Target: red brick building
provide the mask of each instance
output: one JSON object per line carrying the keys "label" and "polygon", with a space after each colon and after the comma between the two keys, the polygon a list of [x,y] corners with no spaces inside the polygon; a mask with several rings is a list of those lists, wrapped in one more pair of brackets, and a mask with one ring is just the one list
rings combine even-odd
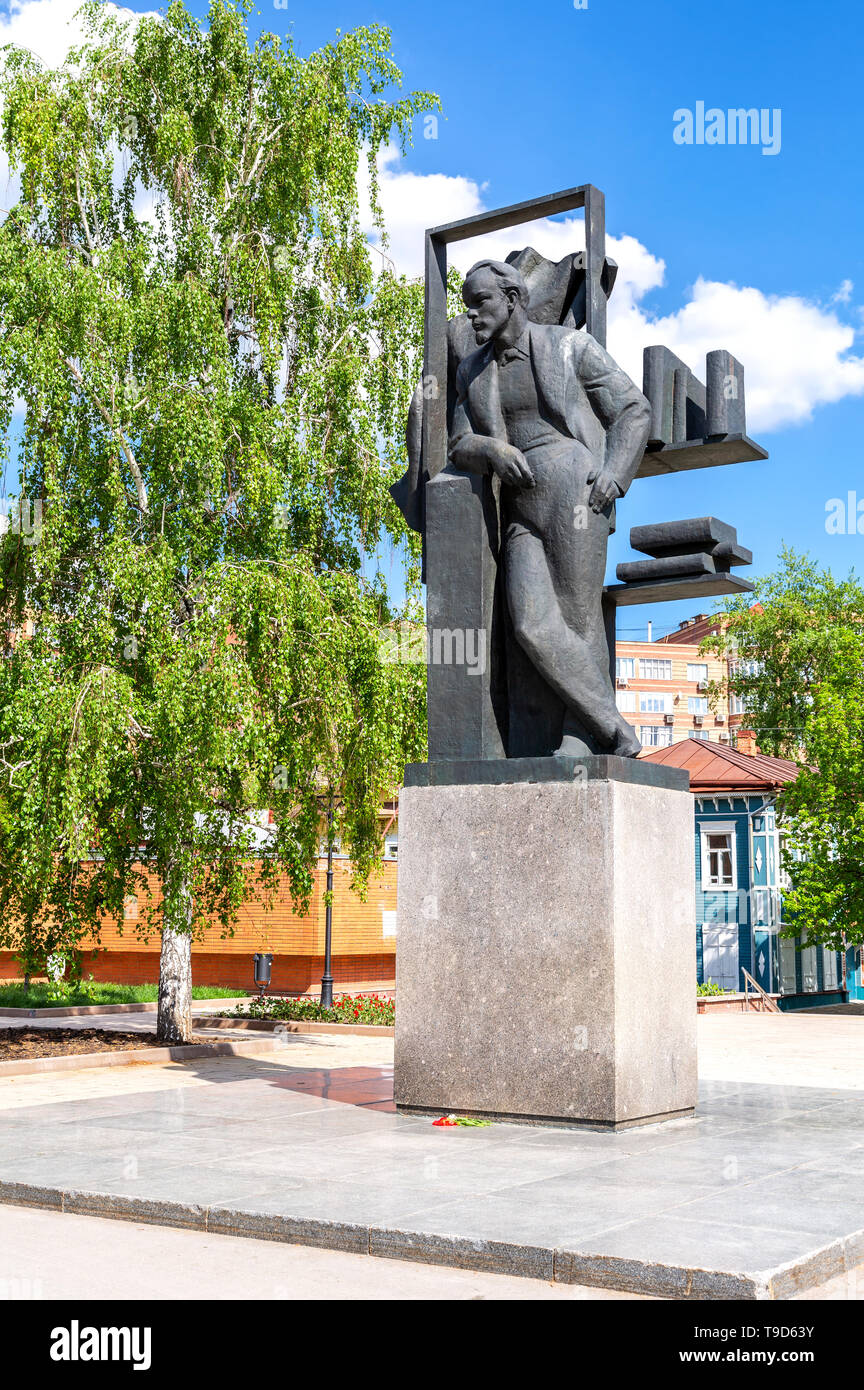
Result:
{"label": "red brick building", "polygon": [[[296,912],[284,881],[269,911],[258,902],[245,905],[233,936],[223,938],[216,926],[192,946],[193,985],[223,985],[244,992],[253,989],[253,954],[263,951],[273,953],[272,989],[293,994],[318,993],[323,969],[325,926],[326,859],[318,859],[314,887],[307,914]],[[365,902],[350,888],[350,862],[340,855],[334,858],[333,933],[332,971],[335,992],[392,992],[395,982],[396,880],[395,837],[389,833],[395,817],[395,807],[388,816],[388,856],[370,881]],[[99,954],[89,955],[95,943],[85,943],[84,974],[99,980],[127,984],[149,983],[158,981],[160,940],[158,932],[143,942],[135,931],[139,904],[133,898],[127,901],[122,933],[114,923],[102,928]],[[15,979],[21,974],[11,952],[0,952],[0,979]]]}
{"label": "red brick building", "polygon": [[747,718],[739,698],[722,696],[717,704],[711,704],[709,685],[722,685],[730,673],[728,660],[700,650],[701,641],[720,630],[722,618],[701,614],[682,621],[674,632],[654,641],[631,641],[620,638],[616,643],[616,701],[619,708],[636,730],[646,750],[668,747],[691,738],[736,747],[745,754],[757,751],[752,735],[744,726]]}

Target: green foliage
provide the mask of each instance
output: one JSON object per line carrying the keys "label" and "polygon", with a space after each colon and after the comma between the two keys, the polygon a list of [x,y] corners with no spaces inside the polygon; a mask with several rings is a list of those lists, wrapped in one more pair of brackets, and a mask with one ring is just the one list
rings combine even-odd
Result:
{"label": "green foliage", "polygon": [[332,1007],[325,1007],[317,1000],[309,998],[293,998],[273,996],[256,997],[222,1016],[228,1017],[250,1017],[258,1019],[393,1025],[395,1021],[395,1002],[376,995],[346,996],[335,997]]}
{"label": "green foliage", "polygon": [[[424,755],[423,669],[379,660],[379,626],[418,613],[414,596],[395,613],[376,562],[382,546],[399,548],[417,571],[417,545],[387,493],[403,466],[402,420],[420,366],[422,291],[371,261],[356,194],[358,160],[367,159],[377,209],[376,156],[392,137],[405,147],[414,114],[438,106],[429,94],[385,97],[400,81],[383,27],[361,28],[305,59],[273,35],[246,40],[247,3],[212,0],[205,26],[175,2],[163,16],[124,26],[92,0],[85,6],[87,41],[63,70],[43,70],[32,53],[7,47],[0,76],[3,140],[22,193],[0,227],[0,447],[32,516],[0,536],[0,627],[36,626],[0,663],[0,944],[18,951],[29,970],[111,918],[123,927],[125,898],[138,895],[140,928],[199,932],[211,918],[229,933],[250,893],[267,897],[283,871],[298,903],[309,899],[323,803],[336,804],[334,831],[352,855],[361,888],[378,856],[378,808],[399,783],[404,762]],[[260,825],[249,810],[270,807],[272,837],[260,872],[254,868]]]}
{"label": "green foliage", "polygon": [[711,997],[724,995],[734,991],[728,991],[712,980],[708,980],[697,984],[696,992],[698,997]]}
{"label": "green foliage", "polygon": [[807,558],[784,549],[778,572],[757,583],[757,604],[739,598],[729,605],[727,629],[704,643],[705,648],[747,664],[731,673],[729,689],[744,698],[761,752],[795,760],[799,773],[778,799],[784,835],[783,863],[792,887],[784,895],[790,937],[806,930],[811,944],[819,942],[832,951],[864,940],[864,701],[864,589],[854,575],[839,581]]}

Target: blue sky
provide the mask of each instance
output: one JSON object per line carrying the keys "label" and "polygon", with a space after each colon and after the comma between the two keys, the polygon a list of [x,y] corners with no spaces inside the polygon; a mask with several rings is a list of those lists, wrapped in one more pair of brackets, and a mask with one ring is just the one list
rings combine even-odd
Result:
{"label": "blue sky", "polygon": [[[758,289],[763,296],[794,297],[824,309],[861,334],[863,293],[861,52],[864,23],[860,5],[841,0],[819,7],[796,0],[728,0],[722,5],[681,4],[679,0],[589,0],[585,10],[563,0],[423,4],[395,0],[294,3],[285,11],[262,12],[262,23],[282,33],[290,26],[302,52],[327,41],[336,29],[376,20],[392,27],[395,53],[409,86],[437,90],[444,105],[437,140],[418,139],[407,166],[417,174],[463,177],[481,184],[484,206],[493,207],[588,181],[605,190],[609,236],[632,236],[665,262],[665,279],[640,302],[653,319],[679,312],[698,278]],[[857,487],[864,498],[862,455],[864,396],[846,394],[834,403],[814,404],[803,422],[782,423],[808,395],[809,333],[803,313],[796,347],[802,382],[784,380],[779,391],[798,396],[770,430],[750,421],[750,431],[769,449],[770,461],[638,482],[619,509],[619,530],[610,547],[610,567],[630,553],[626,536],[632,524],[711,512],[738,525],[740,538],[754,550],[754,572],[770,570],[783,542],[809,552],[838,572],[864,567],[864,536],[825,534],[825,501]],[[781,149],[772,157],[753,147],[675,145],[672,113],[702,100],[707,106],[781,109]],[[668,628],[686,614],[682,604],[622,612],[624,626],[654,621]],[[853,283],[849,302],[830,304],[845,280]],[[858,335],[841,358],[863,353]]]}
{"label": "blue sky", "polygon": [[[738,525],[740,539],[754,551],[754,574],[772,569],[782,542],[808,552],[839,573],[864,569],[864,536],[826,534],[826,501],[864,487],[861,435],[864,424],[864,387],[860,65],[863,27],[860,5],[843,0],[819,7],[796,0],[728,0],[722,5],[681,4],[679,0],[591,0],[580,10],[569,0],[541,0],[529,7],[506,0],[417,4],[414,0],[288,0],[288,9],[262,4],[251,25],[292,36],[303,53],[362,23],[386,23],[407,87],[436,90],[444,104],[435,139],[424,139],[421,121],[409,156],[386,164],[384,210],[393,221],[393,259],[411,274],[418,270],[424,226],[589,181],[605,191],[610,249],[622,268],[610,308],[609,349],[638,380],[642,345],[663,341],[704,378],[704,350],[727,346],[743,360],[747,374],[749,432],[770,451],[770,461],[638,482],[619,509],[619,529],[610,547],[610,569],[629,554],[629,526],[710,512]],[[782,112],[780,153],[765,155],[758,146],[678,145],[673,140],[673,113],[702,101],[709,108],[757,107]],[[0,23],[0,43],[26,29],[46,35],[45,19],[66,12],[73,0],[41,0],[15,8],[11,24]],[[531,241],[543,251],[571,249],[570,224],[508,233],[514,248]],[[686,605],[625,610],[621,622],[629,628],[653,618],[661,632],[688,615]]]}
{"label": "blue sky", "polygon": [[[864,288],[861,168],[861,9],[845,0],[819,7],[796,0],[729,0],[721,6],[683,5],[672,0],[590,0],[586,11],[564,0],[489,4],[328,3],[316,2],[292,7],[294,38],[302,50],[322,42],[336,29],[376,19],[392,27],[395,53],[409,85],[435,89],[444,101],[438,141],[419,138],[407,162],[412,171],[471,178],[483,186],[484,206],[495,207],[582,182],[593,182],[606,192],[608,233],[634,237],[665,263],[665,279],[641,301],[653,319],[680,311],[698,277],[755,288],[766,296],[791,296],[825,307],[853,329],[864,328],[856,291]],[[740,538],[754,551],[754,571],[770,570],[782,542],[809,551],[837,571],[864,567],[864,537],[825,533],[825,500],[864,486],[863,454],[864,398],[848,394],[834,403],[817,404],[801,423],[750,429],[771,453],[770,461],[638,482],[620,508],[620,526],[610,546],[610,569],[629,553],[630,525],[712,512],[738,525]],[[703,100],[707,107],[782,108],[780,153],[768,157],[758,147],[674,145],[672,113]],[[636,627],[651,616],[662,631],[687,615],[683,605],[624,610],[621,626]],[[801,376],[808,371],[808,336],[803,323],[799,344]],[[844,280],[853,282],[850,303],[830,303]],[[863,351],[860,335],[843,356]]]}

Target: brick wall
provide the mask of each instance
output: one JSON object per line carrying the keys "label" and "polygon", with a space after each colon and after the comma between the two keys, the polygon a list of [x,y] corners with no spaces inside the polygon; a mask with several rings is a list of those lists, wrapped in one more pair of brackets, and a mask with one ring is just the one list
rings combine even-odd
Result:
{"label": "brick wall", "polygon": [[[656,728],[661,742],[669,741],[676,743],[694,735],[694,731],[712,741],[728,741],[730,726],[728,703],[724,699],[716,713],[707,704],[707,692],[699,689],[698,680],[689,678],[688,667],[704,668],[706,679],[720,682],[726,676],[726,661],[700,651],[698,644],[665,645],[661,643],[633,642],[618,639],[616,643],[616,657],[622,661],[633,661],[633,675],[622,675],[616,681],[616,700],[624,716],[638,731]],[[654,677],[647,663],[659,659],[669,665],[669,678]],[[668,706],[664,712],[641,708],[643,699],[650,704],[655,696]],[[688,701],[693,698],[706,704],[700,719],[689,709]],[[667,724],[666,713],[672,716],[672,722]],[[619,671],[631,669],[619,667]]]}
{"label": "brick wall", "polygon": [[[252,989],[252,956],[258,950],[273,953],[272,987],[290,992],[318,992],[324,964],[326,861],[319,860],[308,914],[295,911],[285,884],[280,887],[270,911],[255,903],[245,905],[233,936],[221,937],[219,926],[212,929],[192,947],[193,985],[223,985],[243,990]],[[396,908],[396,861],[386,861],[370,882],[365,903],[350,887],[350,863],[338,858],[334,863],[333,924],[333,973],[336,990],[393,990],[395,979],[395,940],[392,915]],[[123,983],[148,983],[158,979],[159,934],[142,941],[136,930],[136,903],[127,903],[127,919],[121,932],[114,923],[102,929],[99,956],[85,959],[85,974],[92,973],[95,979]],[[0,978],[14,978],[19,973],[10,954],[0,952]]]}

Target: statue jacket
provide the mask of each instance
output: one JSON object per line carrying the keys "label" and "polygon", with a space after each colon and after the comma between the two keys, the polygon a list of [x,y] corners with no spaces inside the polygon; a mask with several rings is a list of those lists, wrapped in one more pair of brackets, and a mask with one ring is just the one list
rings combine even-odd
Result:
{"label": "statue jacket", "polygon": [[[627,491],[641,464],[650,424],[650,407],[645,397],[596,340],[584,331],[557,325],[543,325],[528,321],[526,328],[539,401],[547,419],[558,432],[582,443],[600,467],[610,471],[622,497]],[[468,431],[506,441],[507,436],[498,391],[498,376],[493,344],[489,342],[468,355],[459,366],[456,379],[457,400],[451,435],[451,446]]]}

